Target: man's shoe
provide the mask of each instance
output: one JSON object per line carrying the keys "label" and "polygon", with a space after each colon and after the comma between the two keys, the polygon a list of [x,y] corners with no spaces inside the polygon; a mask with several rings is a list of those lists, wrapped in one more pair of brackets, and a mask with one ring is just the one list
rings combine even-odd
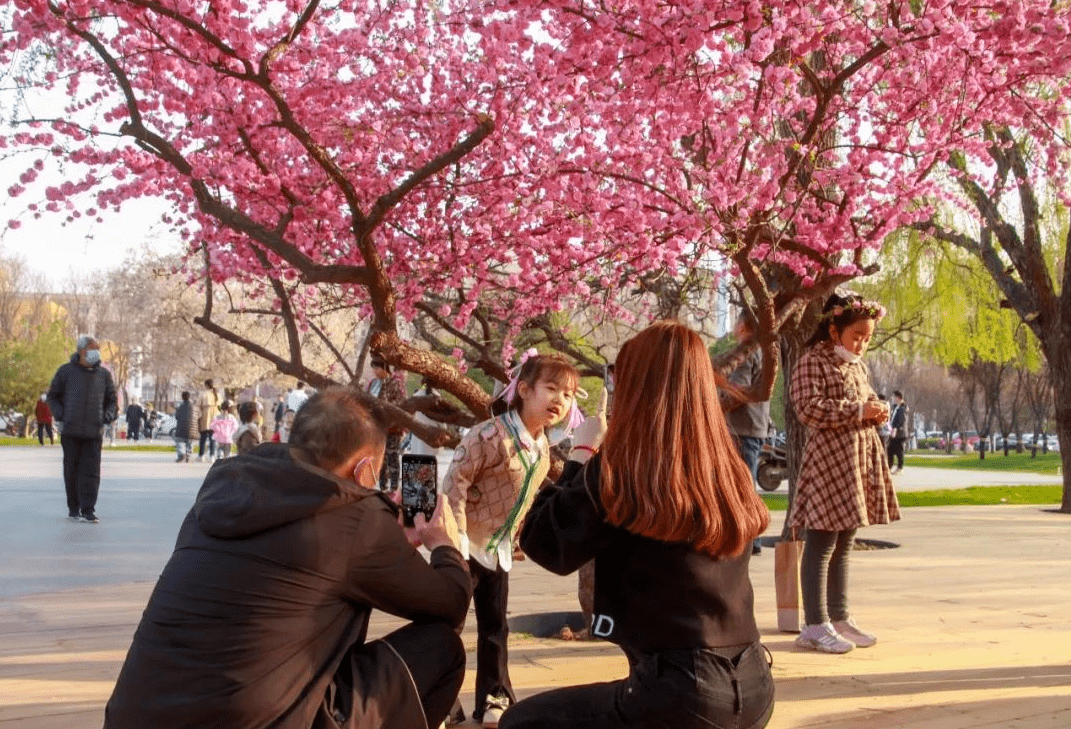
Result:
{"label": "man's shoe", "polygon": [[183,462],[184,460],[183,456],[179,456],[176,458],[176,462]]}
{"label": "man's shoe", "polygon": [[863,648],[870,647],[876,644],[877,640],[875,636],[864,631],[858,627],[853,618],[849,617],[846,621],[835,621],[832,623],[833,627],[840,636],[852,642],[856,647]]}
{"label": "man's shoe", "polygon": [[78,513],[73,512],[69,512],[68,517],[67,517],[69,521],[79,521],[80,517]]}
{"label": "man's shoe", "polygon": [[466,723],[466,715],[460,701],[455,701],[455,704],[450,713],[446,718],[442,725],[445,727],[455,727]]}
{"label": "man's shoe", "polygon": [[844,654],[854,649],[855,645],[838,634],[831,623],[827,621],[821,624],[805,626],[795,641],[796,647],[834,654]]}
{"label": "man's shoe", "polygon": [[95,524],[100,522],[99,518],[93,512],[82,514],[82,519],[86,522]]}

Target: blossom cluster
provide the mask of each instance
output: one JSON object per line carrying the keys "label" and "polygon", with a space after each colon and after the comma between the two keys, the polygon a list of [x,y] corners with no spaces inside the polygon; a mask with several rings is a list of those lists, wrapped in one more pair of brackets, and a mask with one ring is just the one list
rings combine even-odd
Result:
{"label": "blossom cluster", "polygon": [[[191,277],[208,249],[212,279],[259,286],[270,306],[281,307],[272,282],[281,282],[302,312],[319,306],[350,307],[360,316],[411,318],[431,301],[446,324],[464,330],[481,311],[515,331],[538,316],[585,307],[624,317],[620,298],[652,278],[684,276],[723,255],[792,273],[804,288],[833,276],[849,276],[877,256],[887,233],[931,217],[935,206],[963,205],[965,176],[993,167],[994,129],[1007,128],[1029,143],[1034,174],[1052,176],[1045,189],[1070,192],[1068,151],[1054,131],[1067,127],[1071,74],[1071,24],[1066,3],[1032,0],[910,2],[681,0],[639,0],[594,4],[579,0],[465,0],[432,4],[410,0],[341,0],[329,5],[249,0],[141,2],[126,0],[16,0],[0,43],[0,64],[27,72],[15,81],[60,90],[71,102],[54,120],[21,113],[18,131],[0,139],[0,149],[30,154],[26,172],[6,188],[36,214],[99,215],[140,197],[162,197],[171,203],[170,225],[189,242]],[[65,181],[42,191],[35,187],[44,167],[64,161]],[[35,66],[17,60],[43,47],[60,49]]]}

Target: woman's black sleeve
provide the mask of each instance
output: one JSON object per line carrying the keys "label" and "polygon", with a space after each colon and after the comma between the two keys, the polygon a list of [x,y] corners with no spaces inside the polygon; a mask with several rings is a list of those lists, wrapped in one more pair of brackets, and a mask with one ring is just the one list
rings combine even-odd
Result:
{"label": "woman's black sleeve", "polygon": [[539,493],[525,519],[520,534],[520,545],[525,554],[542,567],[558,575],[567,575],[595,557],[604,525],[602,510],[597,501],[598,461],[596,456],[585,467],[574,461],[567,462],[557,483],[543,488]]}

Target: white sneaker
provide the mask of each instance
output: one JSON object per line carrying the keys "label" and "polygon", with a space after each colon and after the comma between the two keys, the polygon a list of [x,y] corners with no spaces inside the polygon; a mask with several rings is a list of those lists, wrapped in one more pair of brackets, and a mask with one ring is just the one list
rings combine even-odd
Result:
{"label": "white sneaker", "polygon": [[857,647],[861,648],[870,647],[876,644],[877,638],[873,635],[865,632],[858,627],[853,618],[849,617],[846,621],[835,621],[832,623],[833,627],[840,636],[850,641]]}
{"label": "white sneaker", "polygon": [[852,650],[856,646],[839,635],[831,623],[827,621],[821,624],[805,626],[795,641],[796,647],[834,654],[843,654]]}
{"label": "white sneaker", "polygon": [[482,726],[486,729],[497,729],[501,718],[504,712],[509,706],[509,698],[492,697],[488,699],[484,712],[482,720]]}

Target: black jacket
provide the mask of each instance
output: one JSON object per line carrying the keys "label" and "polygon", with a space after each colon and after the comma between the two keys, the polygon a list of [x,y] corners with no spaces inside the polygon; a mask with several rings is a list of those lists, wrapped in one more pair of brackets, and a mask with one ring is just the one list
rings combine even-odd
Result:
{"label": "black jacket", "polygon": [[717,559],[695,551],[688,545],[663,542],[643,537],[606,523],[598,494],[600,459],[597,455],[583,468],[575,461],[567,462],[556,485],[544,487],[537,496],[520,532],[520,547],[534,561],[554,573],[566,575],[595,558],[595,584],[593,633],[635,652],[652,653],[667,649],[736,646],[758,641],[759,635],[754,616],[754,595],[748,572],[750,548],[737,557]]}
{"label": "black jacket", "polygon": [[[396,508],[384,496],[292,459],[286,444],[264,444],[248,454],[218,461],[210,470],[192,508],[181,527],[175,549],[150,598],[105,713],[105,729],[145,728],[305,729],[312,725],[330,681],[349,647],[364,643],[372,608],[408,619],[441,620],[458,627],[466,617],[472,582],[459,552],[446,546],[435,550],[429,564],[408,542],[398,524]],[[403,663],[377,662],[371,702],[404,688],[420,706]],[[408,728],[381,705],[368,713],[381,718],[357,725]]]}
{"label": "black jacket", "polygon": [[125,412],[127,423],[128,432],[140,432],[144,415],[144,411],[138,404],[129,404]]}
{"label": "black jacket", "polygon": [[175,429],[175,437],[182,439],[197,439],[199,435],[194,409],[190,401],[183,400],[178,406],[175,413],[176,424]]}
{"label": "black jacket", "polygon": [[77,352],[68,362],[58,369],[51,383],[46,399],[55,419],[62,422],[62,435],[85,438],[102,438],[102,427],[116,419],[118,406],[116,392],[111,373],[99,364],[87,368],[80,365]]}
{"label": "black jacket", "polygon": [[906,418],[907,408],[905,404],[901,403],[894,408],[890,422],[891,433],[891,437],[895,439],[906,439],[907,435],[906,430]]}

